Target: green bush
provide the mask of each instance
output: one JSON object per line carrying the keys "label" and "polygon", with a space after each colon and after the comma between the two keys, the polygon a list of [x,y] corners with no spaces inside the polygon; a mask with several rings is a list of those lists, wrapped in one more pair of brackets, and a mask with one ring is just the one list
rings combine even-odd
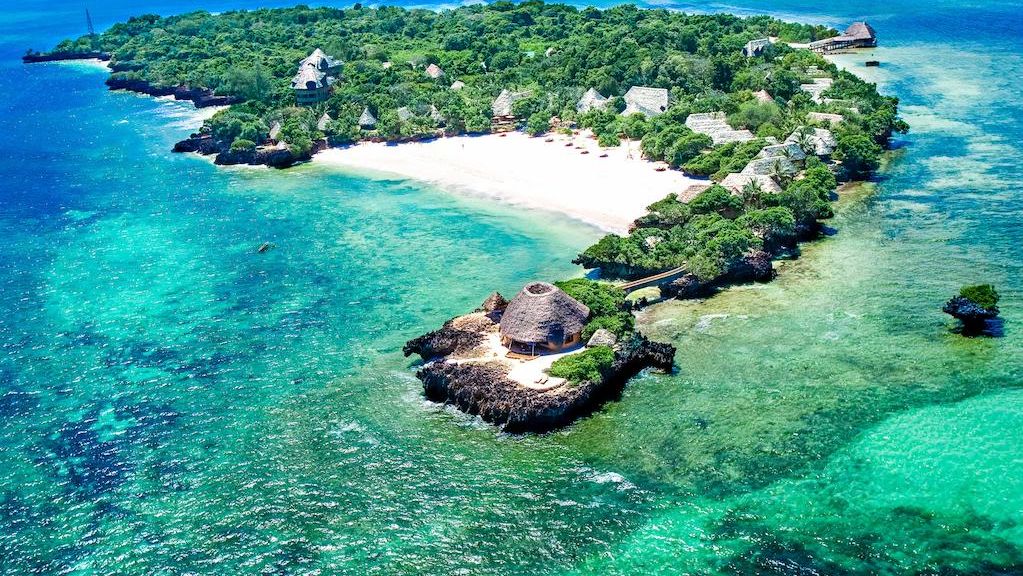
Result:
{"label": "green bush", "polygon": [[240,152],[251,151],[255,149],[256,145],[253,141],[241,138],[236,138],[232,143],[230,147],[232,152]]}
{"label": "green bush", "polygon": [[607,375],[614,361],[614,351],[609,346],[597,346],[577,353],[568,355],[558,359],[552,365],[548,372],[550,376],[563,378],[574,384],[598,381]]}
{"label": "green bush", "polygon": [[973,285],[965,286],[960,289],[959,295],[964,298],[985,309],[990,310],[996,309],[1000,297],[993,285],[987,284]]}

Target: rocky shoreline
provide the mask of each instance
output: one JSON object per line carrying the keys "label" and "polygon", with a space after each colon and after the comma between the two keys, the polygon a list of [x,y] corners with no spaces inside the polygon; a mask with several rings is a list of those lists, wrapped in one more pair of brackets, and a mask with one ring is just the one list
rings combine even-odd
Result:
{"label": "rocky shoreline", "polygon": [[651,341],[639,334],[633,333],[614,346],[614,361],[602,379],[548,389],[528,388],[509,378],[507,365],[497,360],[472,361],[463,357],[486,342],[486,332],[498,324],[506,302],[498,296],[489,298],[475,313],[449,320],[443,327],[408,341],[403,349],[405,356],[420,355],[427,363],[417,370],[416,376],[423,382],[425,397],[431,401],[453,406],[466,413],[478,416],[510,433],[545,432],[566,426],[598,409],[606,402],[618,398],[628,380],[648,367],[671,373],[674,365],[675,348],[671,345]]}
{"label": "rocky shoreline", "polygon": [[173,148],[173,152],[180,153],[195,153],[207,156],[215,156],[214,163],[218,165],[262,165],[274,168],[287,168],[297,163],[311,159],[312,155],[328,148],[328,143],[324,140],[314,142],[309,154],[301,155],[296,155],[285,145],[259,147],[249,150],[232,150],[229,145],[218,141],[209,134],[201,133],[192,133],[187,139],[177,142]]}
{"label": "rocky shoreline", "polygon": [[[287,168],[299,162],[309,160],[312,155],[329,147],[325,141],[315,142],[311,151],[304,155],[296,155],[285,146],[268,147],[243,151],[230,150],[230,145],[215,141],[209,134],[195,133],[175,144],[173,151],[180,153],[195,153],[215,156],[214,162],[219,165],[263,165],[276,168]],[[232,96],[218,95],[211,89],[182,85],[171,87],[154,85],[145,80],[112,75],[104,82],[110,90],[123,90],[155,97],[171,97],[179,101],[189,101],[197,108],[228,106],[238,103],[239,99]],[[48,62],[83,60],[98,60],[109,63],[111,54],[96,52],[56,53],[28,53],[21,58],[25,64]]]}

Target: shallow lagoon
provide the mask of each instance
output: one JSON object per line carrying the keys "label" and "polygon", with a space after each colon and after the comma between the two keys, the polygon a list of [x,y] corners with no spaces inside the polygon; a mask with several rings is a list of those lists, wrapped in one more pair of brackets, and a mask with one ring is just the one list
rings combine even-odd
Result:
{"label": "shallow lagoon", "polygon": [[[8,573],[69,571],[351,573],[797,573],[797,566],[823,573],[1014,572],[1021,566],[1021,341],[1012,319],[1020,317],[1019,146],[1023,114],[1016,97],[1019,4],[1004,2],[966,9],[945,1],[889,6],[859,1],[822,15],[820,6],[794,2],[761,8],[836,25],[867,16],[883,34],[876,79],[899,97],[913,130],[876,187],[842,199],[834,237],[807,247],[773,284],[739,288],[698,304],[667,304],[643,314],[646,330],[679,345],[679,374],[636,379],[619,403],[565,431],[544,437],[509,437],[462,415],[425,403],[399,347],[404,340],[475,304],[496,286],[509,293],[528,278],[577,274],[568,262],[597,232],[541,213],[521,213],[397,181],[373,181],[310,167],[288,172],[216,169],[206,161],[166,153],[193,126],[194,113],[182,105],[103,91],[103,73],[87,66],[46,65],[26,69],[13,60],[28,43],[38,47],[62,36],[80,7],[39,3],[3,15],[1,99],[18,113],[0,116],[0,125],[22,154],[1,159],[4,244],[0,245],[0,471],[1,564]],[[1007,336],[997,340],[966,340],[950,334],[939,305],[959,284],[979,278],[996,282],[1004,296]],[[114,3],[93,15],[104,25],[138,9]],[[253,254],[263,240],[279,246],[265,255]],[[148,10],[166,13],[182,7],[153,4]]]}

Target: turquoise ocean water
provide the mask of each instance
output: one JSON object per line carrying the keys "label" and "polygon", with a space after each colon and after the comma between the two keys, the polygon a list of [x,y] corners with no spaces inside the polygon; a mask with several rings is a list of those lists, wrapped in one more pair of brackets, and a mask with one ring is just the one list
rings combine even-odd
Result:
{"label": "turquoise ocean water", "polygon": [[[370,180],[311,166],[285,172],[216,168],[206,160],[167,152],[198,120],[189,106],[104,90],[104,70],[87,64],[20,65],[19,54],[80,32],[83,21],[79,2],[31,0],[0,8],[0,127],[7,149],[0,159],[0,562],[4,574],[642,574],[1023,574],[1023,305],[1023,271],[1019,265],[1023,123],[1020,99],[1022,5],[1018,2],[848,2],[835,6],[800,0],[719,4],[659,3],[674,8],[768,14],[835,25],[866,17],[881,33],[880,69],[860,69],[900,98],[912,130],[875,186],[842,199],[834,237],[807,247],[773,284],[734,289],[704,303],[666,304],[646,311],[640,321],[650,334],[678,344],[678,374],[634,379],[621,401],[562,433],[512,438],[463,415],[424,402],[408,361],[399,352],[402,342],[479,302],[494,287],[510,293],[526,280],[578,274],[568,260],[599,232],[550,214],[518,211],[400,181]],[[961,283],[992,280],[1004,295],[1005,338],[972,341],[951,334],[939,306]],[[91,6],[99,27],[138,13],[269,5],[265,2],[114,2]],[[264,255],[253,251],[263,240],[278,246]]]}

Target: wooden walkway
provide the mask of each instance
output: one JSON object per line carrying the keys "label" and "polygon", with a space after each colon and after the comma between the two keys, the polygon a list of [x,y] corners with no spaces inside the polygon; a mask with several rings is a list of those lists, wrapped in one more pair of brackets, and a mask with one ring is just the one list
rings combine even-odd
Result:
{"label": "wooden walkway", "polygon": [[642,288],[658,285],[672,281],[684,275],[688,271],[683,267],[679,267],[668,271],[629,282],[621,286],[624,291],[627,294]]}

